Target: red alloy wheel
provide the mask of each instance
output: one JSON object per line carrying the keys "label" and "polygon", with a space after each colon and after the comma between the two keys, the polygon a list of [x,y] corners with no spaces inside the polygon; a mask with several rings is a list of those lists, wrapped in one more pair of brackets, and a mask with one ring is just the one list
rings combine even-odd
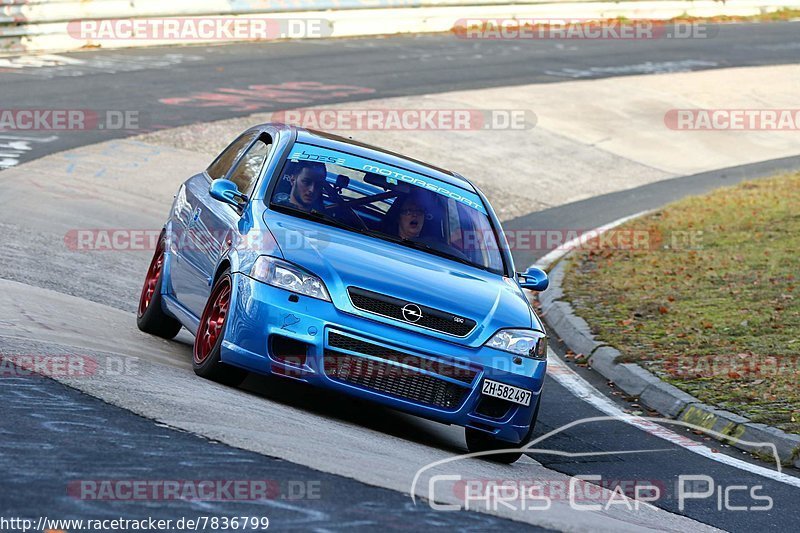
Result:
{"label": "red alloy wheel", "polygon": [[202,364],[210,355],[222,334],[223,328],[230,304],[231,288],[231,281],[229,276],[224,276],[215,286],[204,311],[194,344],[193,356],[196,364]]}
{"label": "red alloy wheel", "polygon": [[140,297],[138,312],[138,316],[141,318],[149,306],[155,293],[163,266],[164,256],[164,240],[160,239],[147,273]]}

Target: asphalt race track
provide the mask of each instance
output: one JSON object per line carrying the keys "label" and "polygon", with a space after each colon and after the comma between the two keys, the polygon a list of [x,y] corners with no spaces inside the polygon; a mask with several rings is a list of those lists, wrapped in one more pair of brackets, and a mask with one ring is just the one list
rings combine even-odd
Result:
{"label": "asphalt race track", "polygon": [[[168,518],[208,515],[268,516],[273,527],[285,529],[352,530],[444,528],[471,531],[506,528],[561,529],[572,519],[575,528],[660,528],[677,531],[700,526],[659,513],[537,517],[536,511],[442,512],[408,496],[413,473],[430,461],[465,452],[462,431],[273,379],[250,378],[239,392],[196,379],[189,367],[190,337],[184,333],[171,343],[139,337],[132,314],[149,256],[57,258],[50,265],[42,254],[70,227],[101,227],[110,219],[119,227],[154,227],[161,222],[175,184],[141,183],[159,197],[155,205],[143,207],[144,195],[130,193],[138,183],[98,183],[98,196],[121,194],[107,202],[45,193],[41,187],[4,179],[10,171],[0,172],[4,254],[0,254],[0,303],[7,313],[0,317],[0,350],[10,354],[79,352],[99,358],[138,357],[139,374],[71,386],[33,375],[1,379],[0,471],[5,472],[0,514],[66,518],[157,517]],[[581,43],[465,41],[443,35],[268,44],[244,44],[61,54],[34,67],[0,61],[0,108],[145,109],[146,131],[308,105],[644,73],[797,63],[797,24],[722,25],[712,40]],[[684,431],[680,435],[751,466],[750,470],[716,461],[619,421],[597,421],[566,428],[543,443],[547,448],[577,455],[534,454],[513,467],[482,463],[468,468],[477,478],[515,479],[520,471],[535,476],[598,475],[607,481],[649,480],[666,489],[655,507],[725,531],[795,530],[800,519],[800,485],[757,473],[774,466]],[[543,210],[506,222],[506,229],[548,227],[595,227],[682,196],[800,166],[799,156],[675,179]],[[280,496],[266,501],[88,501],[69,496],[65,480],[110,479],[269,479],[279,487]],[[745,512],[726,509],[715,496],[680,507],[675,490],[678,475],[710,475],[717,487],[756,486],[774,502],[771,510]],[[8,167],[29,162],[26,172],[46,171],[39,158],[77,147],[143,132],[139,130],[98,130],[69,134],[33,132]],[[554,379],[548,379],[537,432],[540,436],[575,421],[607,414]],[[285,101],[280,89],[296,83],[309,83],[306,101]],[[604,394],[610,392],[604,380],[586,370],[579,374]],[[740,491],[728,503],[744,507],[760,504]],[[518,270],[535,261],[540,253],[516,256]],[[46,277],[25,273],[39,264]],[[93,287],[83,286],[86,276],[97,273]],[[631,406],[609,395],[622,410]]]}
{"label": "asphalt race track", "polygon": [[[586,41],[481,41],[458,39],[446,34],[374,39],[357,39],[269,44],[235,44],[211,47],[201,46],[61,54],[32,66],[20,66],[18,61],[0,59],[0,80],[3,103],[12,102],[15,108],[36,108],[45,104],[54,109],[142,110],[141,129],[157,129],[307,105],[387,97],[419,95],[456,90],[599,78],[622,75],[796,63],[798,49],[792,46],[797,30],[794,24],[719,25],[715,37],[706,40]],[[34,142],[19,160],[23,161],[77,146],[142,132],[112,131],[105,129],[56,136],[43,132],[30,136],[47,142]],[[338,96],[336,90],[309,91],[307,98],[283,100],[277,90],[282,84],[301,82],[362,88],[364,92]],[[269,86],[255,91],[250,86]],[[207,98],[226,94],[228,98]],[[206,99],[190,99],[203,94]]]}

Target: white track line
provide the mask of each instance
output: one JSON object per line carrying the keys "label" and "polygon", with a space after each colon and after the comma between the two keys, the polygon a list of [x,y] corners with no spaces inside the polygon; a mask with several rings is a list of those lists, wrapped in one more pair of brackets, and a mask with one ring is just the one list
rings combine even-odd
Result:
{"label": "white track line", "polygon": [[[800,488],[800,478],[743,461],[721,453],[715,453],[710,448],[678,434],[648,419],[630,416],[599,391],[561,361],[556,354],[549,349],[548,358],[548,374],[574,395],[599,410],[649,434],[668,441],[692,452],[717,462],[796,487]],[[614,228],[628,221],[645,215],[650,211],[644,211],[625,217],[599,227],[592,232],[587,232],[584,236],[573,239],[557,249],[550,252],[538,260],[533,266],[544,269],[548,268],[582,243],[591,234],[597,235]]]}
{"label": "white track line", "polygon": [[599,227],[594,230],[585,232],[583,235],[573,239],[551,251],[538,260],[531,266],[546,270],[571,251],[588,240],[593,238],[628,221],[642,216],[651,211],[643,211],[617,220],[605,225]]}
{"label": "white track line", "polygon": [[624,411],[560,360],[551,349],[548,355],[548,374],[578,398],[585,401],[597,409],[604,413],[654,436],[668,441],[685,449],[714,461],[796,487],[800,488],[800,479],[771,469],[749,463],[729,456],[722,453],[716,453],[704,445],[679,434],[649,419],[632,416]]}

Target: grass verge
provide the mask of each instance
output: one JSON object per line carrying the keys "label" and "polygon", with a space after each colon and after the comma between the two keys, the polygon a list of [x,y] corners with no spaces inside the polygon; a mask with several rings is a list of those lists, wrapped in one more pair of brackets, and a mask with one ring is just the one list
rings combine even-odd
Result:
{"label": "grass verge", "polygon": [[[800,435],[800,292],[797,288],[800,271],[800,173],[748,182],[703,196],[687,198],[617,229],[617,236],[571,256],[564,282],[565,297],[592,327],[597,337],[619,349],[628,362],[637,362],[660,377],[705,402]],[[619,246],[626,241],[635,245]]]}

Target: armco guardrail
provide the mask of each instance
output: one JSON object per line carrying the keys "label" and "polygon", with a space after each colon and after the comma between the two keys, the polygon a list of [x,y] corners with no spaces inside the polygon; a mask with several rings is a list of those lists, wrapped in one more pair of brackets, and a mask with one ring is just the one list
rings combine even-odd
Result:
{"label": "armco guardrail", "polygon": [[[552,0],[548,2],[495,0],[149,0],[0,0],[0,52],[7,55],[35,51],[70,50],[91,47],[113,48],[194,42],[219,42],[221,38],[204,39],[202,35],[179,38],[162,35],[135,39],[90,35],[80,31],[80,21],[126,20],[211,18],[240,19],[261,19],[284,26],[291,21],[316,20],[320,25],[315,32],[269,32],[265,39],[331,37],[448,31],[470,19],[559,19],[609,19],[620,17],[631,19],[667,19],[684,15],[697,16],[746,16],[777,11],[783,8],[800,8],[800,0],[651,0],[647,1],[627,0],[612,2],[576,2],[572,0]],[[241,38],[234,35],[229,40],[251,40],[252,36]]]}
{"label": "armco guardrail", "polygon": [[226,15],[235,14],[253,14],[283,12],[361,9],[435,7],[453,5],[488,5],[526,3],[534,2],[516,2],[505,0],[309,0],[127,0],[0,0],[0,6],[4,6],[0,23],[15,22],[43,23],[50,22],[60,22],[86,18],[91,19],[137,17]]}

